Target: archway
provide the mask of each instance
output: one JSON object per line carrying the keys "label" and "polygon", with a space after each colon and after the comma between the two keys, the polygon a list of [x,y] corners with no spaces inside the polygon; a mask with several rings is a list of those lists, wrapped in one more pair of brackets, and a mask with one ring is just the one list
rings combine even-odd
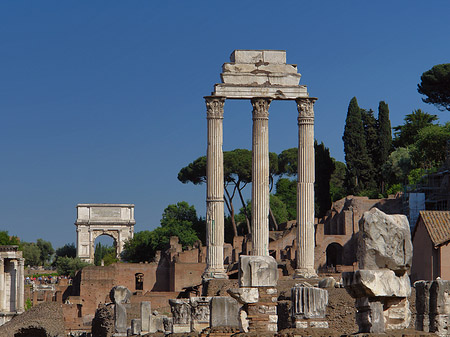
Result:
{"label": "archway", "polygon": [[95,240],[98,236],[105,235],[112,237],[116,244],[116,256],[120,257],[125,242],[133,237],[135,221],[134,218],[134,204],[79,204],[77,207],[77,219],[75,224],[77,227],[77,257],[87,262],[94,263]]}
{"label": "archway", "polygon": [[334,242],[327,246],[326,253],[326,264],[327,266],[331,266],[342,265],[342,257],[343,247],[338,243]]}
{"label": "archway", "polygon": [[119,254],[116,240],[112,235],[102,233],[97,236],[93,242],[94,256],[94,264],[97,266],[103,265],[102,261],[104,260],[105,265],[109,264],[120,257]]}

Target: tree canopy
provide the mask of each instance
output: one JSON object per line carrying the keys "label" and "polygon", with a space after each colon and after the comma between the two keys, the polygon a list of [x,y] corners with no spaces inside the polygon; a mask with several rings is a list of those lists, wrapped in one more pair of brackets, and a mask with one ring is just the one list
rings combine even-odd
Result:
{"label": "tree canopy", "polygon": [[439,110],[446,110],[450,111],[450,63],[445,64],[441,64],[433,66],[430,70],[424,72],[421,77],[421,83],[418,84],[418,92],[421,94],[426,96],[426,98],[422,98],[423,102],[435,105]]}
{"label": "tree canopy", "polygon": [[394,137],[393,144],[396,148],[401,147],[407,147],[415,143],[417,137],[420,131],[424,128],[428,126],[435,125],[435,123],[438,119],[436,115],[433,115],[425,112],[420,109],[415,109],[411,114],[407,114],[404,118],[404,124],[397,126],[393,128],[394,132]]}
{"label": "tree canopy", "polygon": [[0,245],[19,245],[19,241],[18,237],[9,235],[8,231],[0,231]]}

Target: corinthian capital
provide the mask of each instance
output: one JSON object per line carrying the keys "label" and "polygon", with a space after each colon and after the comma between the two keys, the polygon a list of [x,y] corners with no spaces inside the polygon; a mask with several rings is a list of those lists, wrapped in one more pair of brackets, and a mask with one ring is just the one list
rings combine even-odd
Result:
{"label": "corinthian capital", "polygon": [[271,99],[267,98],[252,98],[251,101],[253,108],[252,115],[253,113],[253,119],[268,119],[269,112],[268,112],[271,101]]}
{"label": "corinthian capital", "polygon": [[298,118],[314,118],[314,107],[313,109],[314,104],[317,99],[318,98],[311,98],[307,97],[309,98],[300,98],[296,99],[298,112],[299,114]]}
{"label": "corinthian capital", "polygon": [[207,96],[205,99],[207,110],[207,118],[223,118],[223,117],[225,98],[221,97]]}

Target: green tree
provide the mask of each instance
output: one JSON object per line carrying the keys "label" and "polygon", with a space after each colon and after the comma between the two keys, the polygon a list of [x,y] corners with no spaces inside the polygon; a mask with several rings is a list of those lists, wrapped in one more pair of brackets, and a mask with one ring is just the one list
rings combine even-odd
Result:
{"label": "green tree", "polygon": [[56,257],[64,257],[62,256],[69,257],[76,257],[76,248],[74,243],[69,243],[71,244],[65,244],[65,245],[61,247],[56,249],[55,253]]}
{"label": "green tree", "polygon": [[411,148],[412,157],[416,167],[427,169],[430,169],[434,167],[439,167],[445,159],[446,154],[447,144],[450,139],[450,123],[446,123],[444,126],[438,125],[431,125],[426,127],[419,131],[414,144]]}
{"label": "green tree", "polygon": [[383,164],[382,170],[383,180],[387,183],[388,187],[398,184],[404,185],[408,183],[408,175],[413,167],[410,151],[406,148],[400,147],[391,153],[384,165]]}
{"label": "green tree", "polygon": [[59,275],[64,275],[74,277],[77,271],[91,264],[88,263],[83,261],[79,258],[78,257],[74,258],[68,257],[62,256],[64,257],[59,257],[56,261],[56,265],[57,271]]}
{"label": "green tree", "polygon": [[323,142],[318,144],[316,140],[314,144],[315,150],[315,203],[317,206],[316,217],[323,217],[326,213],[331,207],[330,180],[335,168],[334,162],[330,155],[329,149],[324,146]]}
{"label": "green tree", "polygon": [[116,258],[116,247],[107,245],[102,245],[99,241],[96,245],[94,255],[94,265],[99,266],[101,265],[101,261],[104,260],[105,265],[107,265],[111,263],[107,264],[105,258],[107,256],[113,257],[113,259],[109,258],[109,262],[115,262],[117,262],[113,260]]}
{"label": "green tree", "polygon": [[393,144],[396,148],[401,147],[408,147],[416,142],[416,138],[420,131],[424,128],[428,126],[434,125],[434,122],[438,120],[437,115],[432,115],[422,111],[421,109],[416,109],[411,114],[407,114],[404,119],[404,124],[397,126],[393,128],[394,134]]}
{"label": "green tree", "polygon": [[125,261],[132,262],[140,262],[149,261],[154,257],[157,250],[163,250],[167,248],[171,236],[177,236],[183,247],[192,246],[196,241],[200,241],[194,228],[194,221],[199,222],[203,220],[197,218],[196,212],[194,206],[190,206],[187,202],[182,201],[174,205],[170,205],[164,210],[161,221],[161,226],[151,231],[144,231],[136,233],[133,238],[127,241],[124,246],[124,251],[121,256]]}
{"label": "green tree", "polygon": [[[252,158],[252,151],[244,149],[236,149],[232,151],[226,151],[223,153],[224,175],[224,201],[230,215],[230,219],[232,223],[234,235],[238,235],[237,226],[235,220],[235,209],[233,201],[236,195],[239,197],[242,206],[245,210],[245,201],[242,192],[245,187],[251,182]],[[196,185],[201,184],[206,182],[206,156],[198,158],[187,166],[181,169],[178,174],[178,178],[182,183],[186,183],[190,182]],[[269,153],[269,165],[270,181],[273,185],[273,175],[277,173],[278,169],[278,156],[273,153]],[[250,231],[250,214],[245,214],[247,226],[247,230]]]}
{"label": "green tree", "polygon": [[35,244],[39,247],[40,251],[40,260],[42,264],[43,265],[50,262],[52,257],[55,252],[52,246],[51,242],[43,240],[44,239],[38,239]]}
{"label": "green tree", "polygon": [[19,245],[20,242],[19,241],[18,237],[9,235],[8,231],[0,231],[0,245]]}
{"label": "green tree", "polygon": [[358,105],[356,97],[353,97],[349,104],[343,137],[345,157],[347,169],[345,185],[347,194],[358,194],[365,190],[373,188],[373,175],[372,177],[373,168],[372,163],[368,155],[364,131],[361,114],[361,110]]}
{"label": "green tree", "polygon": [[391,125],[389,115],[389,107],[384,101],[380,101],[378,109],[378,142],[377,142],[379,150],[378,151],[377,162],[378,166],[377,168],[377,172],[379,179],[378,183],[381,188],[381,192],[384,192],[384,184],[382,172],[382,168],[392,151],[392,136]]}
{"label": "green tree", "polygon": [[445,64],[434,65],[431,69],[423,73],[421,77],[421,83],[418,84],[418,92],[423,95],[428,96],[423,99],[422,98],[423,102],[435,105],[440,111],[446,110],[450,111],[450,63]]}
{"label": "green tree", "polygon": [[332,158],[334,163],[335,169],[330,179],[330,194],[332,202],[342,199],[346,196],[345,183],[346,170],[346,166],[344,162],[337,161]]}
{"label": "green tree", "polygon": [[22,244],[23,256],[25,260],[25,264],[27,265],[34,266],[38,266],[42,265],[41,256],[41,251],[39,247],[38,247],[36,243],[32,243],[24,242]]}
{"label": "green tree", "polygon": [[275,195],[285,204],[288,215],[288,220],[295,220],[297,215],[296,213],[297,205],[297,180],[291,180],[287,178],[280,178],[276,184],[276,191]]}

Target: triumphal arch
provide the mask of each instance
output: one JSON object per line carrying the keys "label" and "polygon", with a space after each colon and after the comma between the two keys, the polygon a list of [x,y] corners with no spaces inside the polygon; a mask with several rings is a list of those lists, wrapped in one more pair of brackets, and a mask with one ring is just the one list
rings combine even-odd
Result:
{"label": "triumphal arch", "polygon": [[75,223],[77,230],[77,256],[84,261],[94,263],[95,239],[101,235],[106,235],[113,238],[116,249],[116,256],[120,257],[125,242],[133,237],[135,221],[134,216],[134,204],[77,204],[77,219]]}
{"label": "triumphal arch", "polygon": [[297,71],[297,65],[286,63],[286,52],[279,50],[235,50],[231,56],[230,63],[224,63],[221,75],[222,83],[216,84],[211,95],[205,97],[207,112],[207,216],[207,264],[203,278],[227,278],[223,262],[224,226],[224,207],[223,130],[224,106],[226,99],[247,99],[251,101],[253,126],[252,131],[252,218],[251,228],[252,256],[269,256],[269,146],[268,131],[269,107],[272,100],[296,100],[298,113],[297,119],[298,127],[297,230],[297,267],[295,273],[295,277],[311,277],[315,275],[314,264],[314,181],[315,177],[314,134],[314,112],[313,108],[316,98],[310,97],[305,85],[299,85],[301,75]]}

